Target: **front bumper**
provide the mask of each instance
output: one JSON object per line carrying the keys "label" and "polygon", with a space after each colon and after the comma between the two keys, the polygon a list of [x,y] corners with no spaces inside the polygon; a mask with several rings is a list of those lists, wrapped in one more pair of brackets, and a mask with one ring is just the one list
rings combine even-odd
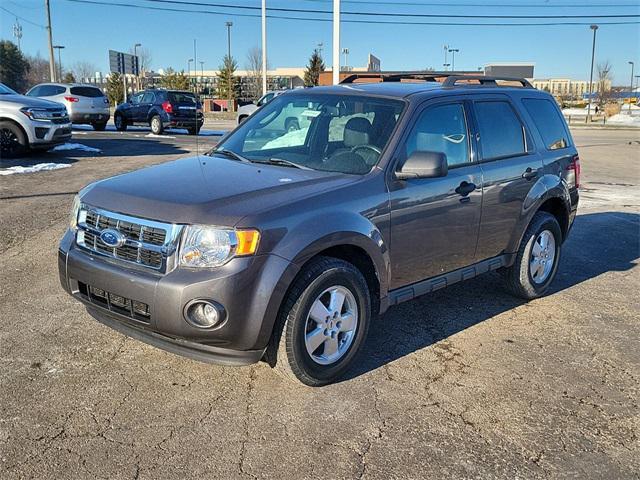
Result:
{"label": "front bumper", "polygon": [[32,120],[28,134],[30,146],[33,148],[48,148],[63,143],[71,139],[72,134],[71,123],[64,123],[58,124],[53,122]]}
{"label": "front bumper", "polygon": [[[75,298],[85,304],[88,312],[99,321],[127,335],[168,351],[202,361],[231,365],[244,365],[259,361],[265,350],[284,294],[297,269],[293,264],[277,256],[267,255],[234,259],[222,267],[200,271],[177,268],[166,274],[135,266],[128,266],[113,260],[95,255],[77,246],[72,231],[67,231],[60,244],[58,258],[60,280],[63,288]],[[187,323],[183,316],[185,305],[194,299],[210,299],[224,306],[228,316],[221,326],[208,330],[196,328]],[[87,285],[149,306],[149,318],[140,318],[116,308],[112,309],[87,295]]]}

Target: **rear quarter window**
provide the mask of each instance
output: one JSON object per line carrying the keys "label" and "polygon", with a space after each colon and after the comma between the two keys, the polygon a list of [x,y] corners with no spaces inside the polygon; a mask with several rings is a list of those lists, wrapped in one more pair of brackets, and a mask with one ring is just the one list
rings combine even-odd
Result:
{"label": "rear quarter window", "polygon": [[549,150],[553,150],[565,148],[570,146],[569,135],[566,129],[564,121],[555,105],[550,101],[546,99],[523,99],[522,101],[525,108],[533,120],[535,125],[543,140],[545,147]]}
{"label": "rear quarter window", "polygon": [[66,87],[62,86],[54,85],[43,85],[39,87],[40,89],[37,94],[37,96],[53,96],[61,94],[66,92]]}
{"label": "rear quarter window", "polygon": [[99,89],[95,87],[71,87],[70,92],[72,95],[76,95],[81,96],[93,98],[102,97],[104,96],[103,92]]}

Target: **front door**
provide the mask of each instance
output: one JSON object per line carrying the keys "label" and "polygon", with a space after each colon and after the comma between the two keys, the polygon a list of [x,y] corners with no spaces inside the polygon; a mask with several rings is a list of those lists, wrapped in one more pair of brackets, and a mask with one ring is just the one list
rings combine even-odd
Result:
{"label": "front door", "polygon": [[390,179],[391,221],[391,290],[466,266],[474,262],[482,200],[482,175],[479,165],[474,163],[473,146],[469,130],[468,104],[462,100],[449,99],[428,103],[419,114],[409,133],[401,142],[396,171],[413,151],[432,151],[445,153],[449,170],[445,177],[402,180]]}

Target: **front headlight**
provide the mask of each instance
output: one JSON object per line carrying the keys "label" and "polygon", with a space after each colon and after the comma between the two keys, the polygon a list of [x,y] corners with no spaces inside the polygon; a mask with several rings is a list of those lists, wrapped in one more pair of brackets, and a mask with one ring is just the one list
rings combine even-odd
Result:
{"label": "front headlight", "polygon": [[76,194],[73,201],[71,209],[69,222],[69,226],[71,230],[75,230],[77,228],[78,218],[81,203],[80,200],[80,195]]}
{"label": "front headlight", "polygon": [[[28,107],[21,108],[21,112],[31,119],[34,120],[44,120],[49,121],[55,118],[60,118],[59,114],[60,115],[59,111],[52,111],[43,109]],[[63,112],[63,116],[67,117],[66,108]]]}
{"label": "front headlight", "polygon": [[195,225],[186,226],[180,252],[180,265],[188,267],[215,267],[223,265],[235,256],[251,255],[256,252],[260,234],[257,230],[237,230],[225,228]]}

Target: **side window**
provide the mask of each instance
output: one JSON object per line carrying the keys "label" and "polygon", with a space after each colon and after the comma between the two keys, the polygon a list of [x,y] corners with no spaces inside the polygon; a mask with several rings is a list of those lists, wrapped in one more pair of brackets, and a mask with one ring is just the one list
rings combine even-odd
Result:
{"label": "side window", "polygon": [[456,103],[431,107],[424,111],[420,116],[407,141],[406,148],[407,158],[415,151],[428,151],[444,153],[447,157],[448,166],[460,165],[469,162],[469,150],[467,129],[463,104]]}
{"label": "side window", "polygon": [[138,93],[138,94],[133,95],[130,100],[130,103],[134,105],[139,104],[141,100],[143,94],[142,93]]}
{"label": "side window", "polygon": [[150,104],[154,102],[154,93],[152,92],[145,92],[143,96],[141,102],[141,103],[146,104]]}
{"label": "side window", "polygon": [[544,99],[523,99],[522,101],[526,109],[532,118],[542,138],[546,148],[549,150],[553,150],[565,148],[569,146],[569,140],[567,131],[563,120],[555,105],[551,101]]}
{"label": "side window", "polygon": [[29,96],[33,96],[36,97],[41,95],[41,93],[40,93],[42,88],[41,86],[37,86],[33,88],[25,95]]}
{"label": "side window", "polygon": [[274,97],[274,93],[270,93],[268,94],[267,94],[260,99],[257,104],[259,106],[261,106],[267,103]]}
{"label": "side window", "polygon": [[488,160],[523,155],[526,151],[523,126],[509,103],[505,101],[482,101],[474,103],[475,107],[479,129],[483,160]]}

